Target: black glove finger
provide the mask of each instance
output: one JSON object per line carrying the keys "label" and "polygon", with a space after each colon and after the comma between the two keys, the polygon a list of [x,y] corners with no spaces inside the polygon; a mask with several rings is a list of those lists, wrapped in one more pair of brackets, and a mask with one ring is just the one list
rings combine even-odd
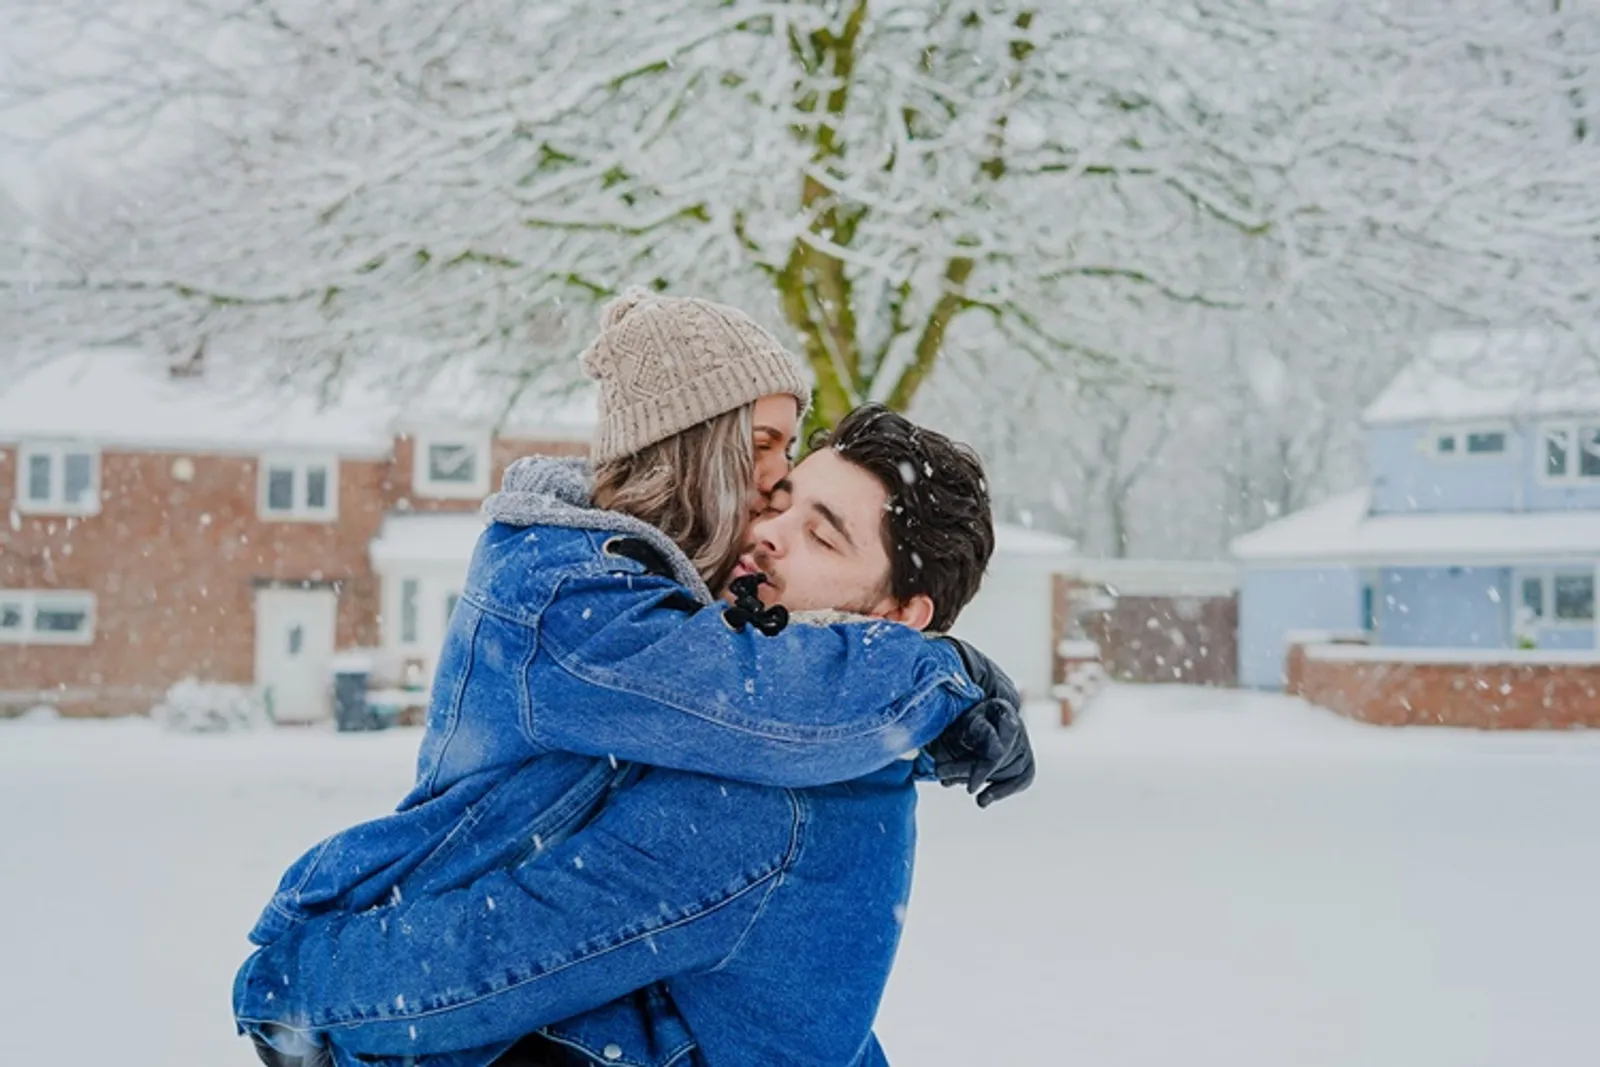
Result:
{"label": "black glove finger", "polygon": [[977,768],[974,777],[969,782],[969,794],[974,793],[986,782],[993,781],[998,773],[1014,762],[1018,754],[1018,744],[1026,735],[1020,711],[1007,700],[992,699],[981,705],[994,743],[986,755],[986,763]]}
{"label": "black glove finger", "polygon": [[973,766],[967,780],[969,794],[975,794],[1009,758],[1018,731],[1007,724],[1008,717],[1016,714],[1007,701],[990,698],[975,706],[969,713],[970,718],[962,741],[974,755]]}
{"label": "black glove finger", "polygon": [[975,705],[966,713],[960,742],[963,747],[976,758],[990,760],[1001,758],[1007,747],[996,728],[992,706],[1001,702],[985,700]]}
{"label": "black glove finger", "polygon": [[1021,711],[1009,701],[997,700],[986,701],[986,715],[1003,751],[1008,755],[1014,752],[1019,736],[1025,732]]}
{"label": "black glove finger", "polygon": [[976,761],[972,760],[951,760],[935,765],[935,774],[940,783],[945,786],[965,785],[970,781]]}
{"label": "black glove finger", "polygon": [[980,808],[986,808],[996,802],[1007,798],[1023,791],[1030,787],[1035,777],[1035,767],[1031,759],[1021,773],[1015,777],[992,783],[978,796],[977,801]]}

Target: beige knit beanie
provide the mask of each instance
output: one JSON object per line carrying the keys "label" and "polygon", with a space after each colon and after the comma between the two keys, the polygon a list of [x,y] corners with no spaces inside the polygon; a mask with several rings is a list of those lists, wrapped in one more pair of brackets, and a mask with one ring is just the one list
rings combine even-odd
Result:
{"label": "beige knit beanie", "polygon": [[599,420],[590,459],[595,465],[614,460],[768,395],[787,394],[797,397],[803,415],[811,395],[800,361],[750,317],[733,308],[697,298],[668,297],[634,286],[603,310],[600,333],[581,356],[584,374],[600,383]]}

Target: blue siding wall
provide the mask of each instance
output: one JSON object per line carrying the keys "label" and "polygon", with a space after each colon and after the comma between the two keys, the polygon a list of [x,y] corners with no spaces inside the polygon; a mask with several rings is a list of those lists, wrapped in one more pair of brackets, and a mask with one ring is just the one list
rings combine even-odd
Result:
{"label": "blue siding wall", "polygon": [[1440,648],[1506,648],[1512,646],[1512,592],[1510,568],[1387,568],[1381,571],[1377,599],[1377,643],[1384,646]]}
{"label": "blue siding wall", "polygon": [[1595,632],[1594,627],[1544,627],[1538,629],[1534,634],[1538,648],[1556,651],[1580,651],[1596,649]]}
{"label": "blue siding wall", "polygon": [[1362,572],[1350,567],[1265,570],[1246,569],[1242,576],[1239,598],[1239,674],[1242,687],[1282,689],[1286,651],[1285,634],[1295,630],[1359,630],[1363,628]]}
{"label": "blue siding wall", "polygon": [[1372,480],[1372,499],[1374,513],[1454,511],[1600,509],[1600,479],[1554,484],[1542,479],[1543,441],[1540,423],[1514,428],[1507,452],[1502,455],[1440,458],[1432,449],[1436,425],[1378,426],[1367,430],[1368,465]]}
{"label": "blue siding wall", "polygon": [[1520,470],[1532,462],[1514,439],[1504,456],[1439,458],[1432,451],[1433,432],[1429,426],[1382,426],[1368,429],[1368,458],[1372,481],[1373,513],[1511,510],[1518,509],[1517,491],[1521,486]]}

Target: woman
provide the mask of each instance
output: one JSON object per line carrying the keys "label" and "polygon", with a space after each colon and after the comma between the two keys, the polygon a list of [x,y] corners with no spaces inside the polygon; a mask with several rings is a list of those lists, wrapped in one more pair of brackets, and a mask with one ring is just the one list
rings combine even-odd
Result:
{"label": "woman", "polygon": [[[705,301],[662,298],[636,289],[605,311],[601,333],[583,356],[585,370],[602,388],[592,487],[573,461],[530,459],[515,465],[485,511],[495,522],[481,538],[438,668],[414,789],[395,814],[335,835],[292,866],[250,937],[269,946],[312,915],[399,903],[402,882],[446,888],[549,847],[583,823],[629,773],[621,759],[767,785],[815,786],[857,778],[930,741],[981,696],[952,647],[903,628],[863,622],[791,627],[779,641],[740,624],[735,608],[706,606],[732,573],[755,499],[782,477],[807,390],[795,359],[746,315]],[[295,975],[258,975],[253,956],[235,984],[235,1008],[243,1029],[291,1057],[308,1051],[301,1035],[326,1025],[292,1010]],[[510,820],[522,831],[489,850],[460,827]],[[540,774],[517,773],[536,760]]]}

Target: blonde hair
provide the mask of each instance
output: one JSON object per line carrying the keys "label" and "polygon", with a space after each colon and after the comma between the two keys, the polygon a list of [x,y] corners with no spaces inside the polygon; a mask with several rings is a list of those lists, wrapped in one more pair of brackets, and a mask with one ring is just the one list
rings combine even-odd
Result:
{"label": "blonde hair", "polygon": [[682,549],[714,593],[724,588],[740,555],[754,482],[753,439],[753,405],[747,404],[596,467],[592,497],[595,507],[624,513],[657,527]]}

